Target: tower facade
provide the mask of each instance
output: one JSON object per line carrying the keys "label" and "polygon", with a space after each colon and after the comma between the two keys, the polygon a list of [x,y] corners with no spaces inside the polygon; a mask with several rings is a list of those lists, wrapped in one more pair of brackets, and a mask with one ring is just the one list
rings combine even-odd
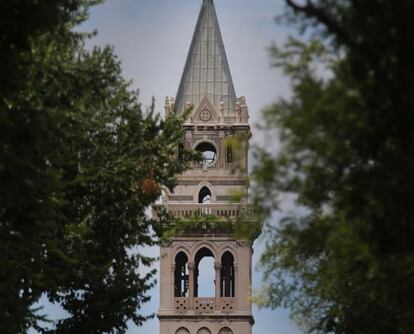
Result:
{"label": "tower facade", "polygon": [[[237,239],[232,228],[235,219],[246,215],[248,211],[247,198],[249,183],[247,171],[248,163],[248,142],[250,135],[248,108],[244,97],[236,97],[213,0],[203,0],[202,6],[176,99],[166,97],[165,106],[166,117],[171,112],[183,113],[187,108],[191,111],[185,124],[185,136],[177,150],[177,159],[183,149],[196,149],[203,157],[203,161],[198,163],[178,177],[178,184],[172,193],[166,193],[162,202],[173,215],[179,218],[198,217],[199,224],[174,236],[160,247],[160,307],[157,315],[160,321],[160,334],[251,334],[254,321],[251,306],[252,260],[252,245],[250,241]],[[201,283],[205,270],[210,270],[212,290],[209,295],[205,295]]]}

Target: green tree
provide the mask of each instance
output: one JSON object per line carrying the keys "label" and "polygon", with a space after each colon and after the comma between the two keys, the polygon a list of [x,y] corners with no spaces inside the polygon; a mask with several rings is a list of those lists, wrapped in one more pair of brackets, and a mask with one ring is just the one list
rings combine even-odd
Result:
{"label": "green tree", "polygon": [[[74,32],[73,28],[87,17],[89,7],[99,1],[76,0],[70,1],[28,1],[8,0],[3,2],[0,17],[1,74],[0,115],[0,333],[25,333],[30,326],[47,333],[125,333],[129,319],[139,325],[147,319],[138,312],[141,305],[149,300],[148,291],[154,284],[154,271],[143,274],[154,260],[141,255],[136,247],[156,244],[155,223],[145,215],[147,207],[158,198],[163,187],[174,187],[176,174],[184,170],[192,154],[184,151],[180,161],[173,159],[175,148],[182,137],[182,119],[174,117],[162,120],[154,112],[154,105],[144,112],[138,100],[138,95],[122,77],[119,63],[111,48],[85,50],[84,42],[88,35]],[[42,311],[32,308],[42,295],[59,304],[69,313],[68,318],[55,322],[53,330],[44,329]]]}
{"label": "green tree", "polygon": [[414,332],[414,214],[412,207],[414,196],[414,96],[411,92],[414,88],[414,3],[410,1],[364,0],[309,0],[298,2],[287,0],[287,18],[290,23],[296,24],[307,37],[304,42],[291,38],[283,48],[273,48],[276,65],[281,66],[292,81],[292,97],[280,101],[263,112],[265,131],[278,132],[282,144],[278,151],[255,150],[259,162],[254,172],[256,184],[256,200],[268,215],[280,204],[273,199],[288,193],[302,209],[293,214],[287,214],[276,228],[266,224],[265,231],[269,233],[268,247],[262,259],[267,283],[261,300],[264,305],[274,307],[283,306],[290,307],[296,320],[310,332],[325,333],[396,333],[405,334]]}

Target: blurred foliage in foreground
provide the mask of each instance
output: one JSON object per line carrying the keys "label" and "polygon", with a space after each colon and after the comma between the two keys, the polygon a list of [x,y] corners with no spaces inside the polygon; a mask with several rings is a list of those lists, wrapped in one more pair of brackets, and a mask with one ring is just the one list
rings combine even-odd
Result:
{"label": "blurred foliage in foreground", "polygon": [[290,307],[293,316],[308,332],[321,333],[407,334],[414,333],[414,47],[414,2],[410,0],[391,1],[387,0],[321,0],[287,1],[287,12],[284,19],[298,27],[306,36],[302,41],[292,38],[281,48],[274,46],[273,53],[276,65],[282,67],[292,82],[292,97],[281,100],[263,112],[264,131],[280,135],[281,147],[274,151],[256,149],[255,154],[259,161],[254,172],[256,200],[269,215],[279,206],[278,200],[285,194],[294,197],[298,207],[297,214],[287,214],[277,226],[265,225],[264,230],[267,235],[267,249],[261,260],[265,273],[265,287],[260,300],[263,305],[271,307]]}
{"label": "blurred foliage in foreground", "polygon": [[[25,333],[31,326],[44,333],[124,333],[130,320],[139,325],[147,318],[137,313],[141,305],[150,299],[147,293],[154,283],[154,272],[148,269],[154,259],[143,256],[134,247],[153,245],[155,241],[151,221],[145,215],[146,208],[158,198],[162,187],[173,188],[176,174],[183,171],[190,155],[184,151],[180,161],[171,159],[182,136],[182,120],[170,116],[165,122],[153,113],[153,106],[144,113],[138,100],[138,95],[121,76],[120,64],[110,48],[86,50],[83,44],[88,35],[76,33],[72,30],[87,17],[89,7],[99,2],[88,0],[51,0],[47,1],[7,0],[1,2],[0,25],[0,308],[0,333]],[[61,305],[69,316],[53,324],[54,330],[46,330],[42,311],[33,307],[42,295]]]}

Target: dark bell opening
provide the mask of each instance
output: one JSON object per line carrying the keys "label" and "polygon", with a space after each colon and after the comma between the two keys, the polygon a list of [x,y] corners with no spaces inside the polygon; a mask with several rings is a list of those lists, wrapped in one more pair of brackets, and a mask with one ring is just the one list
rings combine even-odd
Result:
{"label": "dark bell opening", "polygon": [[199,192],[198,203],[202,204],[211,203],[212,201],[212,195],[210,191],[207,187],[203,187]]}
{"label": "dark bell opening", "polygon": [[202,159],[203,159],[202,163],[204,166],[208,166],[212,164],[216,159],[217,153],[216,149],[211,143],[204,142],[200,144],[196,147],[196,151],[200,152],[202,155]]}

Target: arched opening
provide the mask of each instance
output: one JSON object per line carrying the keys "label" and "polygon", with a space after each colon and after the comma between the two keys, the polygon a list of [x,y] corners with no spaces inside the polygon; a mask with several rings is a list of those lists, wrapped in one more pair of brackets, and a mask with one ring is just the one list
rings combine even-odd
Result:
{"label": "arched opening", "polygon": [[184,159],[184,144],[182,143],[181,142],[178,146],[178,159],[179,161],[183,161]]}
{"label": "arched opening", "polygon": [[208,328],[204,327],[202,328],[200,328],[197,332],[197,334],[211,334],[211,332]]}
{"label": "arched opening", "polygon": [[231,253],[227,251],[223,255],[221,259],[221,272],[220,297],[235,297],[235,286],[234,263],[234,258]]}
{"label": "arched opening", "polygon": [[198,198],[198,203],[203,204],[207,204],[212,202],[212,196],[211,191],[206,187],[204,187],[200,190]]}
{"label": "arched opening", "polygon": [[233,155],[233,149],[232,145],[227,145],[226,150],[226,162],[228,163],[232,163],[234,158]]}
{"label": "arched opening", "polygon": [[208,248],[203,248],[197,252],[195,259],[194,282],[194,297],[215,297],[215,278],[214,259],[214,255]]}
{"label": "arched opening", "polygon": [[188,260],[187,256],[183,251],[177,254],[175,259],[174,282],[175,293],[175,297],[188,297],[189,276],[188,267]]}
{"label": "arched opening", "polygon": [[233,334],[232,330],[230,328],[226,327],[222,328],[219,332],[219,334]]}
{"label": "arched opening", "polygon": [[176,332],[176,334],[190,334],[189,330],[183,327],[179,328]]}
{"label": "arched opening", "polygon": [[205,142],[201,142],[203,143],[198,144],[196,148],[196,151],[200,152],[202,156],[202,165],[204,166],[208,166],[212,165],[215,161],[217,156],[217,151],[215,147],[211,143]]}

